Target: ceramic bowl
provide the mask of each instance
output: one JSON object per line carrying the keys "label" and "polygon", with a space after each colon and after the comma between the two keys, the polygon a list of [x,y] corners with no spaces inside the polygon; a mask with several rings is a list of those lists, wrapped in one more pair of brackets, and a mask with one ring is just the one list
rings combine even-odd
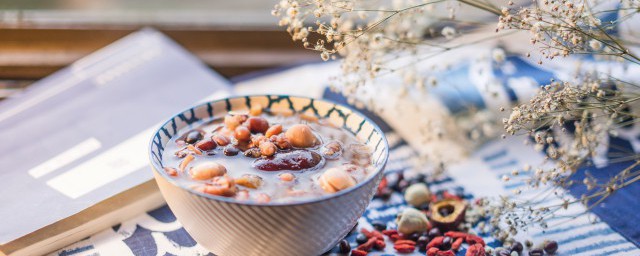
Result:
{"label": "ceramic bowl", "polygon": [[[383,175],[383,170],[388,157],[388,144],[380,128],[365,116],[349,107],[324,100],[301,97],[274,95],[233,97],[204,103],[193,107],[176,115],[164,123],[153,136],[150,145],[150,160],[154,175],[161,192],[172,211],[190,235],[202,246],[217,255],[262,255],[319,255],[329,250],[351,230],[370,202]],[[259,104],[264,107],[273,109],[283,108],[324,118],[329,118],[331,122],[340,125],[363,141],[374,150],[372,160],[375,171],[369,178],[353,187],[333,194],[298,202],[261,204],[252,202],[240,202],[230,198],[198,193],[175,182],[163,171],[162,157],[165,146],[170,139],[182,129],[187,129],[204,121],[222,117],[230,111],[248,111],[253,104]]]}

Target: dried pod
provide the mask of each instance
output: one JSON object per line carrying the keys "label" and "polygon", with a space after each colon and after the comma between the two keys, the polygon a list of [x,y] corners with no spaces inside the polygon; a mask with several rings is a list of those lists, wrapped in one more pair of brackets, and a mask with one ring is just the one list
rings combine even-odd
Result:
{"label": "dried pod", "polygon": [[286,139],[290,142],[292,146],[300,148],[305,148],[314,146],[319,141],[315,135],[312,130],[308,125],[304,124],[297,124],[290,127],[285,133]]}
{"label": "dried pod", "polygon": [[454,230],[464,219],[465,214],[467,206],[465,202],[457,200],[450,199],[446,199],[434,203],[430,208],[431,212],[431,220],[434,225],[444,231]]}
{"label": "dried pod", "polygon": [[412,208],[405,208],[402,212],[398,214],[396,219],[397,227],[398,232],[408,235],[413,233],[422,232],[426,231],[428,227],[429,221],[424,213],[416,209]]}
{"label": "dried pod", "polygon": [[419,207],[425,204],[430,203],[432,195],[428,187],[423,183],[416,183],[409,186],[405,191],[404,195],[405,201],[411,205],[417,207]]}
{"label": "dried pod", "polygon": [[251,174],[246,174],[244,175],[243,175],[239,178],[235,179],[235,183],[242,186],[250,188],[255,189],[261,186],[263,182],[263,179],[259,176]]}
{"label": "dried pod", "polygon": [[209,162],[204,162],[197,165],[190,169],[190,174],[192,179],[199,180],[206,180],[210,179],[214,177],[225,175],[227,171],[224,166],[216,162],[208,161]]}
{"label": "dried pod", "polygon": [[327,192],[334,193],[338,191],[343,190],[356,185],[354,178],[343,168],[338,167],[336,168],[331,168],[327,170],[322,174],[318,180],[320,187]]}

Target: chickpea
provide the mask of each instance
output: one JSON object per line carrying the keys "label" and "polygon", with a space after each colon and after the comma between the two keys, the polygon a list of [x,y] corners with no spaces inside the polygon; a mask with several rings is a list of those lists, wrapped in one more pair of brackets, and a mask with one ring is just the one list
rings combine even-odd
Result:
{"label": "chickpea", "polygon": [[283,173],[279,175],[280,180],[287,182],[293,181],[295,178],[295,176],[293,174],[289,173]]}
{"label": "chickpea", "polygon": [[250,130],[246,127],[242,126],[235,128],[235,132],[234,134],[235,138],[239,141],[248,141],[250,138],[251,134]]}
{"label": "chickpea", "polygon": [[259,149],[260,147],[260,151],[263,156],[273,156],[275,153],[277,149],[274,143],[268,141],[260,144]]}
{"label": "chickpea", "polygon": [[285,133],[286,139],[290,142],[292,146],[300,148],[305,148],[313,146],[317,143],[317,139],[312,130],[308,125],[304,124],[297,124],[290,127]]}
{"label": "chickpea", "polygon": [[190,169],[191,178],[198,180],[207,180],[219,176],[226,174],[226,168],[222,165],[216,162],[211,161],[207,162],[201,163]]}
{"label": "chickpea", "polygon": [[356,185],[355,180],[351,177],[347,171],[342,168],[331,168],[327,170],[320,176],[319,180],[319,184],[323,190],[330,193],[334,193],[348,188]]}
{"label": "chickpea", "polygon": [[269,138],[274,135],[277,135],[281,133],[283,129],[282,125],[278,124],[270,127],[267,130],[265,134],[266,137]]}

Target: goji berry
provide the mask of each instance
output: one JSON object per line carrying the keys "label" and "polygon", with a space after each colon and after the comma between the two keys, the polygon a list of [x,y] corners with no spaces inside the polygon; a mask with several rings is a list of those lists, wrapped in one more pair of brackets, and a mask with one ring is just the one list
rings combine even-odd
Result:
{"label": "goji berry", "polygon": [[374,244],[374,248],[377,250],[384,250],[385,246],[386,248],[386,242],[385,244],[384,240],[378,240],[380,239],[376,240]]}
{"label": "goji berry", "polygon": [[416,242],[411,240],[403,239],[399,240],[398,240],[394,242],[394,245],[403,244],[408,244],[414,246],[416,245]]}
{"label": "goji berry", "polygon": [[386,229],[388,230],[383,230],[382,233],[387,236],[390,236],[394,234],[398,234],[398,231],[396,230]]}
{"label": "goji berry", "polygon": [[427,256],[436,256],[439,251],[440,253],[440,249],[436,247],[431,247],[433,248],[429,248],[426,253]]}
{"label": "goji berry", "polygon": [[363,244],[359,245],[357,248],[358,250],[367,251],[367,252],[371,250],[373,247],[375,243],[378,239],[375,237],[370,237],[368,241]]}
{"label": "goji berry", "polygon": [[438,251],[436,254],[436,256],[455,256],[455,254],[452,250],[448,250],[446,251]]}
{"label": "goji berry", "polygon": [[371,232],[372,236],[378,238],[380,240],[384,240],[384,236],[383,235],[380,231],[375,230]]}
{"label": "goji berry", "polygon": [[467,244],[468,243],[470,245],[477,243],[482,244],[480,245],[485,246],[485,244],[484,240],[480,237],[475,235],[469,234],[468,233],[465,239]]}
{"label": "goji berry", "polygon": [[445,233],[445,236],[448,236],[454,238],[452,239],[456,239],[461,238],[466,239],[466,238],[468,234],[466,233],[454,231],[449,231]]}
{"label": "goji berry", "polygon": [[416,247],[408,244],[400,244],[398,245],[394,245],[394,248],[397,252],[402,253],[410,253],[414,251]]}
{"label": "goji berry", "polygon": [[351,255],[354,256],[365,256],[369,253],[368,252],[356,249],[355,249],[351,251]]}
{"label": "goji berry", "polygon": [[428,249],[434,247],[439,247],[443,244],[444,236],[439,236],[434,238],[433,238],[429,243],[426,248]]}
{"label": "goji berry", "polygon": [[445,199],[451,199],[460,201],[462,200],[459,196],[455,195],[452,194],[447,191],[445,191],[442,193],[442,197]]}
{"label": "goji berry", "polygon": [[484,256],[485,254],[485,250],[483,246],[479,243],[477,243],[472,245],[468,248],[466,253],[465,256]]}
{"label": "goji berry", "polygon": [[368,238],[371,238],[373,236],[372,232],[364,228],[361,228],[360,232]]}
{"label": "goji berry", "polygon": [[461,236],[460,238],[458,238],[452,243],[451,248],[453,250],[458,251],[461,246],[461,245],[464,240]]}
{"label": "goji berry", "polygon": [[400,239],[401,239],[403,238],[399,235],[401,234],[394,234],[390,236],[390,239],[395,242],[396,241]]}

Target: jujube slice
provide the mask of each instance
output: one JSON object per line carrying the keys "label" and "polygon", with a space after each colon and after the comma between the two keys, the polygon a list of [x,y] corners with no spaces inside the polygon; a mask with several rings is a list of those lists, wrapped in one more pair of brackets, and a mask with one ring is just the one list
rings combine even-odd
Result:
{"label": "jujube slice", "polygon": [[280,153],[276,154],[273,158],[265,158],[259,159],[254,162],[254,167],[260,170],[267,171],[294,170],[300,170],[309,169],[315,167],[322,161],[322,157],[317,153],[305,150],[297,150],[290,152],[284,153]]}

